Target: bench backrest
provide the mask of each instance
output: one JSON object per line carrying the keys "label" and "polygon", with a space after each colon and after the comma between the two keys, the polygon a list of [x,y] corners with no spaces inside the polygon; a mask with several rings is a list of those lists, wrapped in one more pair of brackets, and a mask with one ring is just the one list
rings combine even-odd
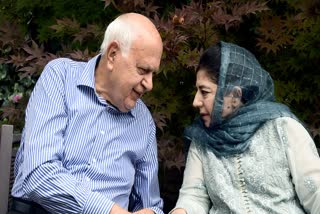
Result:
{"label": "bench backrest", "polygon": [[11,188],[14,181],[13,168],[17,147],[15,144],[18,145],[21,138],[21,134],[13,134],[13,125],[2,125],[0,133],[0,179],[1,183],[0,188],[0,213],[7,213],[11,198],[10,193]]}

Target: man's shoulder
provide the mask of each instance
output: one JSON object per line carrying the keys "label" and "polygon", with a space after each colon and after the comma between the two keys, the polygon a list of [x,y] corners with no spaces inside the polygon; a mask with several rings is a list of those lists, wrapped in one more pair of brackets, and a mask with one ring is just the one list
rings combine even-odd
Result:
{"label": "man's shoulder", "polygon": [[77,78],[82,72],[85,68],[87,64],[87,62],[81,62],[77,61],[67,58],[57,58],[48,62],[43,71],[41,75],[44,76],[50,76],[55,75],[53,76],[58,76],[64,79],[68,77]]}
{"label": "man's shoulder", "polygon": [[55,68],[64,67],[64,68],[69,67],[84,67],[87,63],[88,62],[80,61],[76,61],[72,59],[68,58],[60,57],[62,58],[57,58],[52,60],[48,62],[47,66]]}
{"label": "man's shoulder", "polygon": [[151,113],[149,109],[145,103],[140,99],[138,99],[136,103],[136,105],[134,109],[134,113],[138,115],[137,116],[143,117],[152,118]]}

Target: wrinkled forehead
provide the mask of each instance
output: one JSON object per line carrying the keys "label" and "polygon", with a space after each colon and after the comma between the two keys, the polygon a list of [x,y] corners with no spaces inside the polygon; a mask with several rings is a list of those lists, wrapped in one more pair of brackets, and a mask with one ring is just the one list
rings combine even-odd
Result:
{"label": "wrinkled forehead", "polygon": [[133,56],[136,60],[138,65],[143,65],[146,69],[155,71],[155,72],[159,69],[161,60],[162,52],[163,50],[161,41],[148,37],[139,37],[139,38],[133,41],[129,54]]}

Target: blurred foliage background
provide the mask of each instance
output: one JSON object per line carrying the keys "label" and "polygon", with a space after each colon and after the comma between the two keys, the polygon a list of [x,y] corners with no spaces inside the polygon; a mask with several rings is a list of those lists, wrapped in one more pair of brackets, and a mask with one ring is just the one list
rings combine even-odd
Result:
{"label": "blurred foliage background", "polygon": [[165,213],[175,205],[182,179],[185,158],[183,152],[182,134],[185,126],[191,123],[197,113],[192,107],[195,77],[194,70],[202,51],[219,40],[235,43],[253,52],[262,65],[271,75],[275,81],[277,99],[289,106],[300,119],[304,121],[316,143],[320,148],[320,74],[319,70],[320,58],[320,0],[230,0],[221,1],[181,0],[131,0],[93,0],[89,1],[85,0],[0,0],[0,111],[1,115],[0,124],[14,124],[16,132],[21,132],[24,124],[24,113],[32,89],[47,62],[58,57],[68,57],[78,60],[87,60],[99,53],[99,47],[103,38],[104,31],[109,22],[122,13],[129,12],[137,12],[145,15],[153,21],[159,30],[164,42],[164,51],[160,72],[154,77],[154,90],[143,97],[151,111],[156,122],[160,168],[159,174],[161,193],[165,203]]}

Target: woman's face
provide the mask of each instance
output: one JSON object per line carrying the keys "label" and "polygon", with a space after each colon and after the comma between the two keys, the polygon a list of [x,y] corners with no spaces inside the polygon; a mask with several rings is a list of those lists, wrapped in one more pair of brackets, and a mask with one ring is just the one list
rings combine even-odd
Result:
{"label": "woman's face", "polygon": [[[209,128],[211,121],[211,116],[214,104],[216,92],[217,92],[217,86],[205,70],[200,69],[197,73],[197,77],[196,84],[197,91],[193,102],[193,106],[198,109],[205,126]],[[240,87],[234,87],[234,89],[228,94],[224,98],[222,112],[221,114],[222,118],[226,118],[228,116],[232,114],[242,105],[241,100],[241,91]]]}
{"label": "woman's face", "polygon": [[215,84],[206,71],[201,69],[197,72],[196,85],[197,91],[195,96],[194,98],[193,105],[194,107],[199,109],[199,112],[202,119],[206,127],[210,127],[212,109],[213,109],[214,102],[217,89],[217,84]]}

